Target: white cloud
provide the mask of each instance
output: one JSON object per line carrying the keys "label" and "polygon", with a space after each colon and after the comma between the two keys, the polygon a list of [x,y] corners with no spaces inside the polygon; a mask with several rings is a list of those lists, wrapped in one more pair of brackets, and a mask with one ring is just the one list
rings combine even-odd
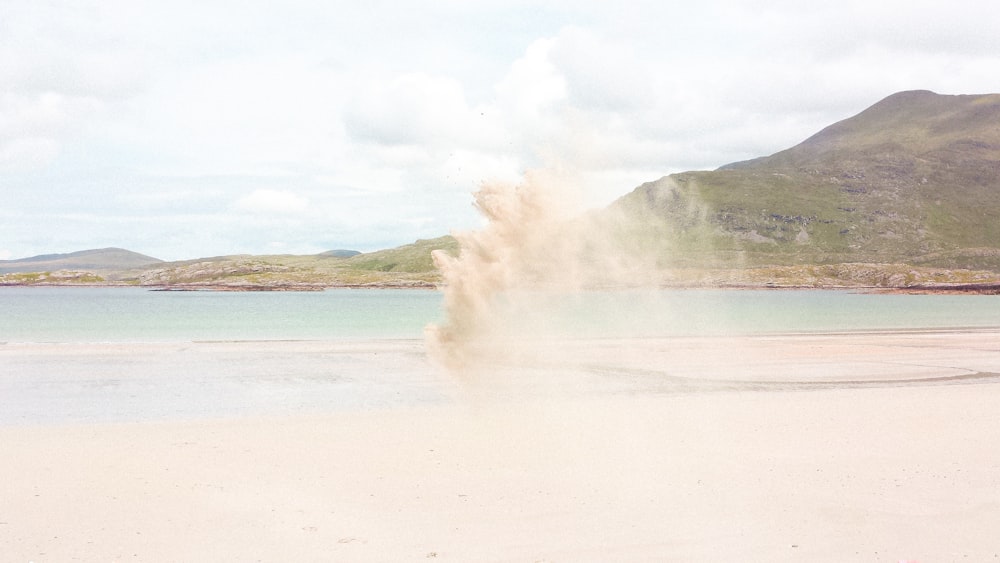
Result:
{"label": "white cloud", "polygon": [[420,73],[410,73],[395,78],[384,84],[380,83],[369,86],[368,90],[357,95],[348,103],[344,116],[344,121],[348,131],[355,140],[387,145],[435,145],[457,141],[470,117],[461,84],[454,79],[433,77]]}
{"label": "white cloud", "polygon": [[572,26],[563,30],[550,48],[549,58],[563,77],[567,95],[574,105],[595,111],[612,113],[641,111],[653,101],[651,83],[655,78],[655,70],[646,62],[647,56],[618,41],[609,41],[599,36],[593,31]]}
{"label": "white cloud", "polygon": [[298,215],[308,213],[310,205],[308,199],[291,192],[266,189],[258,189],[236,201],[234,208],[240,211],[264,215]]}
{"label": "white cloud", "polygon": [[719,0],[683,4],[658,2],[445,2],[419,5],[380,0],[366,4],[292,0],[280,6],[261,0],[248,0],[237,12],[222,2],[81,1],[77,2],[0,2],[0,197],[12,219],[4,225],[4,247],[17,256],[50,251],[57,238],[47,226],[55,214],[80,214],[58,239],[62,250],[140,242],[166,257],[260,251],[279,240],[289,252],[334,246],[363,247],[397,244],[477,224],[468,193],[490,178],[514,181],[528,168],[546,164],[560,169],[594,204],[608,201],[641,183],[675,171],[716,166],[781,150],[901,89],[926,88],[945,93],[995,92],[1000,68],[1000,24],[986,0],[872,2],[861,0],[819,5],[780,0],[753,3]]}
{"label": "white cloud", "polygon": [[143,107],[157,107],[157,112],[134,113],[120,125],[121,141],[143,147],[145,151],[163,150],[167,159],[160,159],[166,165],[149,168],[159,174],[181,173],[191,175],[276,175],[301,173],[302,168],[315,167],[340,146],[339,129],[336,123],[339,98],[337,76],[327,69],[300,58],[280,59],[264,59],[212,61],[190,70],[174,71],[153,84],[143,98]]}
{"label": "white cloud", "polygon": [[42,169],[56,157],[65,141],[79,134],[80,130],[86,128],[89,122],[102,112],[103,106],[98,100],[84,97],[71,97],[53,92],[30,94],[7,92],[0,94],[0,167],[18,171]]}
{"label": "white cloud", "polygon": [[512,63],[508,72],[496,86],[498,108],[506,119],[510,120],[512,133],[523,137],[525,132],[544,133],[553,119],[558,119],[558,104],[566,99],[567,91],[565,79],[550,59],[550,53],[556,40],[547,38],[536,41],[529,46],[523,56]]}
{"label": "white cloud", "polygon": [[434,172],[435,176],[443,179],[446,185],[452,186],[458,190],[467,190],[487,181],[495,181],[516,182],[520,180],[519,163],[513,154],[490,153],[479,151],[458,149],[449,153],[443,161],[439,170]]}
{"label": "white cloud", "polygon": [[59,151],[59,147],[56,141],[50,138],[28,137],[22,137],[4,142],[0,140],[0,171],[20,171],[41,169],[55,158]]}

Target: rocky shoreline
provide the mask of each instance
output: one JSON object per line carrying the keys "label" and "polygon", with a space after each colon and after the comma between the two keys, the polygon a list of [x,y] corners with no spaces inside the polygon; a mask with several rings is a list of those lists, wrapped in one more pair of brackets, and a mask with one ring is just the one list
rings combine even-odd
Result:
{"label": "rocky shoreline", "polygon": [[893,288],[876,288],[871,292],[878,293],[909,294],[966,294],[989,295],[1000,295],[1000,283],[984,283],[982,284],[961,284],[951,285],[947,284],[933,285],[921,285]]}
{"label": "rocky shoreline", "polygon": [[[77,283],[62,281],[53,281],[30,283],[13,283],[0,280],[0,287],[138,287],[157,292],[316,292],[340,289],[407,289],[436,290],[441,288],[441,284],[419,281],[400,281],[347,284],[180,284],[172,285],[143,285],[111,282],[95,283]],[[1000,283],[962,284],[927,284],[894,287],[838,284],[825,285],[809,284],[741,283],[666,283],[658,285],[660,289],[715,289],[739,291],[746,290],[836,290],[883,294],[990,295],[1000,295]],[[592,289],[615,290],[611,286]]]}
{"label": "rocky shoreline", "polygon": [[[342,269],[321,270],[294,264],[274,264],[258,259],[242,259],[222,263],[200,262],[167,268],[133,271],[89,271],[63,270],[52,272],[12,273],[0,275],[0,286],[65,286],[142,287],[157,291],[215,291],[258,292],[321,291],[328,289],[437,289],[444,283],[439,273],[433,270],[424,272],[366,271]],[[633,287],[749,289],[819,289],[875,292],[1000,295],[1000,274],[993,271],[931,268],[899,264],[856,263],[819,265],[781,266],[740,269],[670,268],[636,277]],[[605,285],[598,282],[587,289],[614,289],[623,287],[619,279]]]}
{"label": "rocky shoreline", "polygon": [[151,291],[170,292],[212,291],[231,292],[307,292],[323,291],[330,289],[437,289],[438,285],[427,282],[413,281],[411,282],[380,282],[357,284],[244,284],[237,285],[217,284],[187,284],[147,286],[142,285]]}

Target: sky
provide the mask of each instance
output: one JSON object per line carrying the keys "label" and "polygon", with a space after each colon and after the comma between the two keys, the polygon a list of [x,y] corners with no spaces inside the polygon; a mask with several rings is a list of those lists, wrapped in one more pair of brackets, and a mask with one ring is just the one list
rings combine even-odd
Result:
{"label": "sky", "polygon": [[332,249],[378,250],[482,226],[470,196],[483,182],[518,182],[528,170],[545,169],[584,207],[601,207],[647,182],[678,171],[706,169],[780,151],[900,90],[927,89],[943,94],[1000,93],[1000,23],[992,1],[850,0],[827,3],[792,1],[431,1],[242,0],[89,1],[0,0],[0,260],[115,246],[169,261],[227,254],[310,254]]}

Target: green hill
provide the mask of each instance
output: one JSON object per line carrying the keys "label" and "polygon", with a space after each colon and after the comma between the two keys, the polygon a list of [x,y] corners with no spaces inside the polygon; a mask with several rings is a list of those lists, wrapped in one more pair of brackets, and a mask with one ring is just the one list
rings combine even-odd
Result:
{"label": "green hill", "polygon": [[68,270],[103,271],[114,271],[145,267],[162,262],[158,259],[120,248],[104,248],[61,254],[49,254],[14,260],[0,260],[0,274],[26,272],[38,272]]}
{"label": "green hill", "polygon": [[350,257],[345,261],[345,265],[360,270],[370,271],[411,273],[430,272],[436,270],[430,253],[434,250],[441,249],[458,254],[458,243],[452,236],[446,236],[432,239],[419,240],[414,243],[395,248],[361,254]]}
{"label": "green hill", "polygon": [[663,266],[754,267],[778,265],[897,262],[938,267],[1000,270],[1000,124],[1000,95],[945,96],[926,91],[896,93],[853,117],[831,125],[796,146],[770,156],[724,166],[717,170],[674,174],[643,185],[614,203],[609,211],[621,213],[633,222],[622,234],[658,257]]}
{"label": "green hill", "polygon": [[119,249],[109,249],[43,256],[3,262],[5,269],[0,270],[0,285],[135,285],[184,289],[254,290],[313,290],[332,287],[433,287],[441,281],[431,259],[431,252],[439,248],[456,254],[458,245],[454,238],[446,236],[433,239],[421,240],[400,247],[367,253],[347,250],[328,251],[315,255],[239,255],[208,257],[181,261],[165,262]]}
{"label": "green hill", "polygon": [[453,238],[448,236],[427,240],[419,240],[414,243],[395,248],[366,253],[351,251],[330,251],[315,255],[270,255],[262,256],[240,255],[215,257],[158,264],[137,274],[133,283],[141,285],[196,289],[201,288],[249,290],[282,289],[300,290],[319,289],[326,287],[432,287],[441,280],[431,261],[431,251],[439,248],[457,252],[457,244]]}

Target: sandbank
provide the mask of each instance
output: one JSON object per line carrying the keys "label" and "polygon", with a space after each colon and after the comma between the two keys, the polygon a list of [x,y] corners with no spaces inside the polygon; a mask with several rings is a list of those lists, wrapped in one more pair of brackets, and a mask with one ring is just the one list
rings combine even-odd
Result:
{"label": "sandbank", "polygon": [[[104,368],[123,363],[119,384],[144,367],[154,370],[133,391],[169,375],[155,371],[180,362],[189,368],[223,353],[243,360],[229,374],[198,376],[166,389],[183,396],[215,376],[275,386],[273,369],[285,366],[284,399],[239,410],[202,408],[146,416],[129,408],[105,419],[67,397],[52,404],[79,411],[77,418],[9,420],[0,427],[0,552],[9,561],[896,561],[983,561],[1000,559],[1000,418],[1000,332],[980,330],[585,341],[535,346],[466,378],[451,378],[432,369],[416,342],[2,345],[0,360],[23,371],[46,361],[71,365],[86,356]],[[418,401],[402,397],[323,408],[296,395],[318,393],[312,382],[322,365],[296,357],[320,354],[343,381],[373,373],[380,385],[424,393]],[[45,401],[11,368],[0,372],[0,385],[26,399]],[[91,372],[81,369],[47,380],[53,394],[80,392],[73,382]],[[217,398],[226,399],[229,387],[216,386]]]}

